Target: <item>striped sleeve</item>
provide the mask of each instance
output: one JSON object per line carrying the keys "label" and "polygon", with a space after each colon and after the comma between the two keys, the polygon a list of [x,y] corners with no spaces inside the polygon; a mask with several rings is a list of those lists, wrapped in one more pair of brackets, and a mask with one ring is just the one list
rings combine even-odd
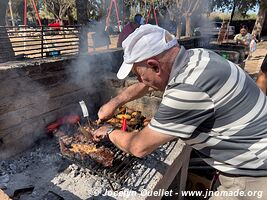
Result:
{"label": "striped sleeve", "polygon": [[165,91],[162,101],[158,110],[154,117],[149,124],[149,128],[158,132],[175,136],[182,138],[189,138],[197,127],[203,123],[206,120],[212,117],[214,112],[214,104],[212,100],[207,93],[203,92],[198,88],[194,86],[186,84],[179,84]]}

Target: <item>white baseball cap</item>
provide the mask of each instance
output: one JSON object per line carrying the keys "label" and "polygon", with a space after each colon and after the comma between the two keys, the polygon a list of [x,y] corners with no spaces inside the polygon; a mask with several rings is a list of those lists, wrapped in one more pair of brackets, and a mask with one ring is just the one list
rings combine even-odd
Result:
{"label": "white baseball cap", "polygon": [[130,72],[132,68],[134,63],[143,61],[154,56],[158,55],[164,51],[169,49],[177,44],[177,39],[173,36],[173,40],[166,42],[165,36],[167,31],[159,26],[148,24],[145,25],[142,25],[138,28],[132,33],[123,41],[122,46],[124,50],[124,61],[121,66],[117,74],[118,79],[123,79],[127,77]]}

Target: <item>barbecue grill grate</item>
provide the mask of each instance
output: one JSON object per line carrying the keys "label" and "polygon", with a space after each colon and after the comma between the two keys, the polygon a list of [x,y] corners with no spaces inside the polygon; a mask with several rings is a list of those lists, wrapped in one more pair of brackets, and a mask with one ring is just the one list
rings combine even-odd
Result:
{"label": "barbecue grill grate", "polygon": [[99,145],[104,146],[110,149],[114,154],[113,165],[110,167],[105,167],[102,165],[91,159],[85,159],[83,160],[61,154],[61,156],[71,162],[76,164],[77,166],[82,167],[89,169],[91,174],[100,176],[101,177],[107,179],[108,182],[113,191],[120,189],[124,183],[128,180],[129,176],[128,175],[137,164],[140,159],[122,151],[109,141],[104,141],[99,144]]}

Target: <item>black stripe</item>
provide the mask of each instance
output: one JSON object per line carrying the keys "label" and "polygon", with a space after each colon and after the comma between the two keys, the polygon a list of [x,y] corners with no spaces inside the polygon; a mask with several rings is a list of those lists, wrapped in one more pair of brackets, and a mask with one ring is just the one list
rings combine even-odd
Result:
{"label": "black stripe", "polygon": [[170,123],[170,122],[178,124],[191,125],[198,127],[201,123],[208,119],[212,117],[214,113],[214,111],[213,109],[201,110],[185,110],[175,109],[162,104],[161,104],[157,112],[154,117],[156,121],[157,121],[162,124]]}
{"label": "black stripe", "polygon": [[237,77],[235,83],[231,89],[222,97],[220,98],[222,99],[226,97],[228,95],[236,88],[239,81],[240,75],[240,73],[238,69],[237,70]]}
{"label": "black stripe", "polygon": [[179,75],[180,74],[184,73],[188,66],[188,62],[189,63],[191,58],[194,54],[194,51],[192,50],[187,50],[188,52],[188,56],[185,62],[186,62],[186,64],[183,68],[182,66],[182,70],[181,68],[178,74],[177,73],[175,79],[174,77],[174,82],[177,82],[177,79]]}
{"label": "black stripe", "polygon": [[219,108],[217,108],[216,113],[216,120],[214,126],[214,128],[216,128],[227,125],[228,124],[240,119],[241,118],[252,110],[256,104],[259,97],[260,90],[255,83],[250,83],[250,79],[246,78],[243,88],[240,93],[228,102],[223,106]]}
{"label": "black stripe", "polygon": [[203,71],[195,82],[194,85],[200,88],[204,91],[209,94],[210,98],[211,97],[219,91],[228,80],[231,74],[231,67],[228,61],[224,59],[222,59],[219,55],[209,51],[210,59],[204,71]]}
{"label": "black stripe", "polygon": [[266,98],[264,98],[264,102],[262,107],[261,107],[260,111],[255,117],[250,120],[253,121],[264,111],[264,108],[266,104]]}

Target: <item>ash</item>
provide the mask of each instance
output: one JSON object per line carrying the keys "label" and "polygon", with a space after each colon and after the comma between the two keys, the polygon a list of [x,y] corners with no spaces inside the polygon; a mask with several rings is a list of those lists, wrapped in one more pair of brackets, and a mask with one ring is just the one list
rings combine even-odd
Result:
{"label": "ash", "polygon": [[[103,196],[106,191],[111,191],[112,189],[107,179],[92,174],[92,172],[86,168],[80,167],[62,158],[59,151],[59,146],[56,139],[47,138],[41,141],[40,141],[31,149],[15,157],[0,162],[0,169],[9,175],[9,181],[4,191],[12,198],[17,192],[17,191],[32,187],[33,189],[30,193],[20,194],[20,200],[37,200],[50,199],[45,196],[51,192],[66,200],[101,199],[128,199],[124,197],[118,198]],[[164,162],[167,156],[174,147],[176,142],[171,142],[163,146],[150,155],[142,159],[138,160],[138,162],[129,173],[124,183],[120,184],[116,183],[112,183],[113,187],[118,189],[121,191],[126,190],[135,191],[139,194],[142,189],[152,190],[155,185],[159,180],[158,176],[154,176],[157,173],[163,174],[168,166]],[[129,197],[129,199],[141,199],[137,196],[135,197]]]}

